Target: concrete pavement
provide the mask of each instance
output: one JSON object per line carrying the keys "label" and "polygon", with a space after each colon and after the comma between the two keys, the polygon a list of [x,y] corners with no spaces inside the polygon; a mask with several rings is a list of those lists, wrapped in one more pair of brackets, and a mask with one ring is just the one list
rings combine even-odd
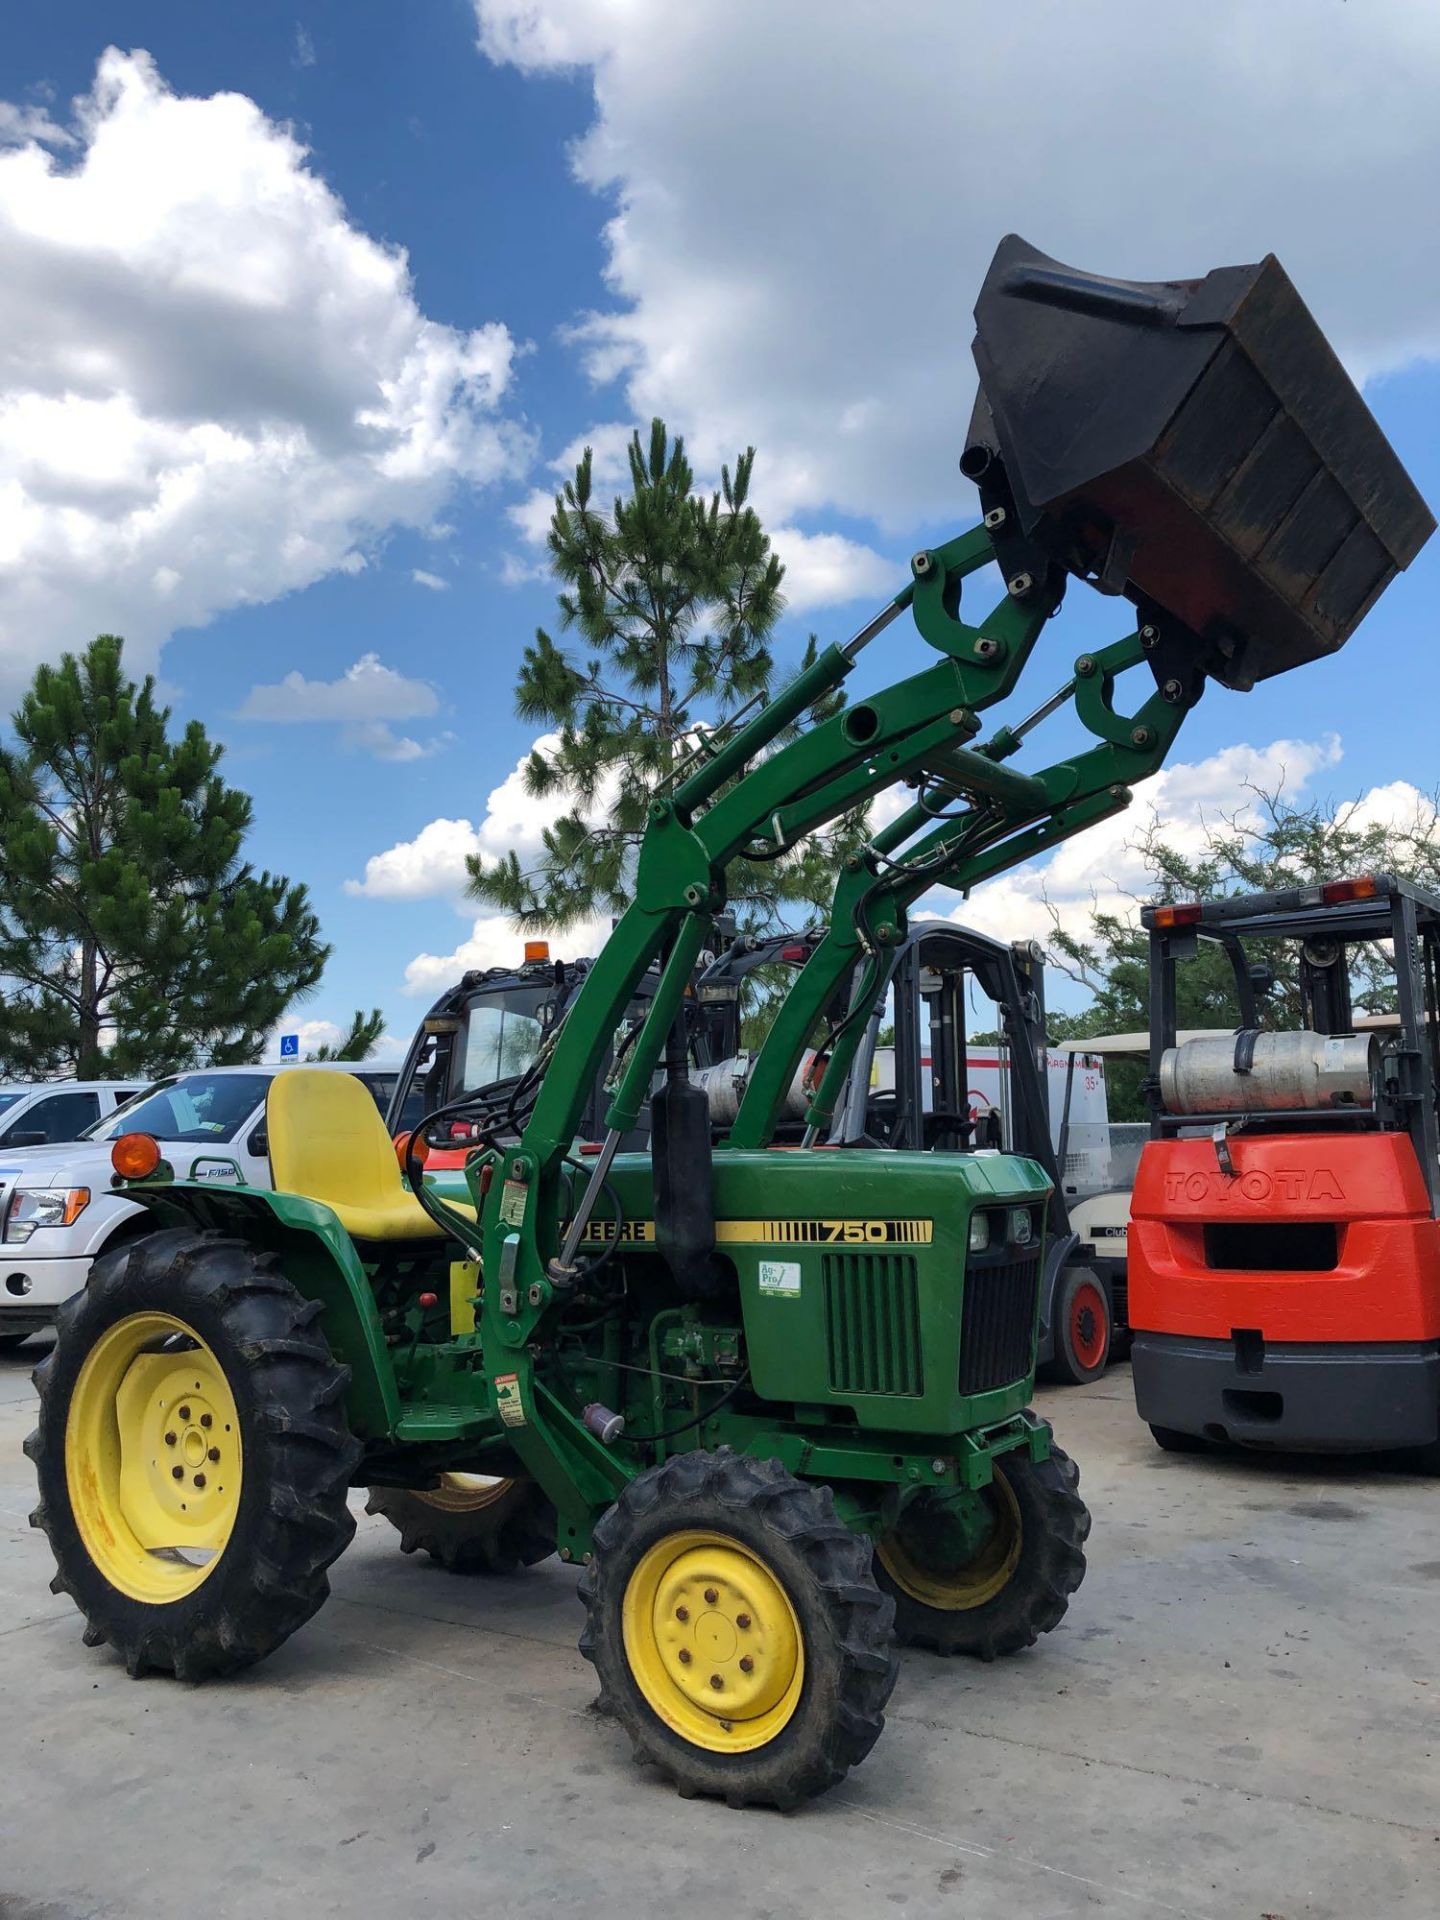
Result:
{"label": "concrete pavement", "polygon": [[1349,1462],[1312,1466],[1163,1456],[1134,1417],[1127,1367],[1091,1388],[1042,1395],[1095,1515],[1088,1576],[1061,1628],[1030,1653],[992,1667],[907,1653],[882,1741],[842,1788],[791,1817],[682,1800],[632,1763],[619,1729],[591,1713],[592,1673],[578,1655],[574,1573],[554,1561],[513,1578],[467,1581],[400,1554],[388,1524],[368,1518],[333,1574],[334,1596],[315,1621],[268,1662],[239,1680],[192,1690],[158,1677],[132,1683],[109,1650],[86,1651],[72,1603],[48,1594],[49,1548],[26,1524],[34,1486],[19,1444],[33,1423],[35,1342],[0,1361],[0,1920],[320,1919],[332,1915],[684,1915],[686,1920],[839,1920],[878,1915],[1004,1920],[1103,1915],[1210,1920],[1431,1920],[1440,1886],[1440,1543],[1436,1483]]}

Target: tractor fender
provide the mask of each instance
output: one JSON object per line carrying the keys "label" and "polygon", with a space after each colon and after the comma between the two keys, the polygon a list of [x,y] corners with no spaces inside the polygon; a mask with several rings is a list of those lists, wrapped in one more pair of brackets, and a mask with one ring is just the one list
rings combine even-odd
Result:
{"label": "tractor fender", "polygon": [[345,1405],[351,1431],[368,1444],[392,1437],[400,1416],[399,1390],[367,1272],[348,1233],[328,1206],[300,1196],[247,1186],[137,1183],[125,1189],[125,1196],[145,1207],[161,1226],[184,1226],[234,1235],[277,1255],[286,1277],[304,1297],[323,1303],[321,1326],[334,1357],[350,1371]]}

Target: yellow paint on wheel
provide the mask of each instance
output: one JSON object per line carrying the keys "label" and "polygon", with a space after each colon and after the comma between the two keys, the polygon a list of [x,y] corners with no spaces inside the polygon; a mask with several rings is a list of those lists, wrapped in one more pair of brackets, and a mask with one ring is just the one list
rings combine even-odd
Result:
{"label": "yellow paint on wheel", "polygon": [[622,1605],[622,1633],[627,1662],[643,1697],[660,1719],[693,1745],[718,1754],[748,1753],[771,1742],[792,1719],[805,1681],[803,1637],[794,1607],[781,1582],[757,1554],[729,1535],[687,1529],[667,1536],[646,1551],[628,1581]]}
{"label": "yellow paint on wheel", "polygon": [[907,1548],[897,1528],[878,1541],[875,1552],[894,1584],[909,1597],[937,1611],[956,1612],[973,1610],[995,1598],[1011,1580],[1019,1563],[1022,1544],[1022,1525],[1018,1502],[1002,1472],[997,1470],[987,1490],[996,1523],[980,1552],[959,1567],[941,1568],[925,1563]]}
{"label": "yellow paint on wheel", "polygon": [[108,1328],[93,1345],[81,1368],[70,1402],[65,1431],[65,1472],[72,1510],[88,1556],[111,1586],[133,1600],[159,1606],[194,1592],[216,1567],[232,1533],[239,1507],[243,1464],[238,1410],[225,1373],[209,1348],[190,1327],[173,1315],[151,1311],[128,1316]]}
{"label": "yellow paint on wheel", "polygon": [[443,1473],[438,1488],[416,1491],[416,1498],[435,1509],[449,1514],[470,1514],[485,1510],[503,1498],[516,1483],[513,1479],[462,1473]]}

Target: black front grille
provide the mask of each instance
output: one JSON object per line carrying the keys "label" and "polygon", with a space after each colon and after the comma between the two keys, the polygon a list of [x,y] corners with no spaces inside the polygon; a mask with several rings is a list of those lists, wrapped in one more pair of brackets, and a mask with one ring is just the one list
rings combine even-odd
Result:
{"label": "black front grille", "polygon": [[1031,1369],[1040,1261],[1040,1248],[1018,1258],[1006,1252],[989,1256],[971,1256],[967,1263],[962,1311],[959,1389],[964,1394],[981,1393],[1021,1380]]}
{"label": "black front grille", "polygon": [[822,1276],[825,1295],[830,1386],[837,1393],[919,1396],[924,1391],[917,1266],[914,1255],[868,1252],[822,1256]]}

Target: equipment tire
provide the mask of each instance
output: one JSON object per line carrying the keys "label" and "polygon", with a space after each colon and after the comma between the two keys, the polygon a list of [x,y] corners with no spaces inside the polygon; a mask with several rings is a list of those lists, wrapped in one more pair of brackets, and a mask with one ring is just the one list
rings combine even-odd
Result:
{"label": "equipment tire", "polygon": [[658,1766],[683,1796],[711,1794],[736,1807],[755,1804],[787,1809],[830,1788],[866,1756],[879,1735],[898,1669],[891,1643],[892,1605],[873,1579],[870,1544],[837,1518],[831,1489],[799,1481],[776,1460],[756,1460],[724,1449],[683,1453],[637,1476],[594,1528],[592,1561],[579,1582],[588,1617],[579,1648],[597,1669],[601,1705],[629,1732],[638,1760]]}
{"label": "equipment tire", "polygon": [[1053,1316],[1053,1356],[1043,1370],[1046,1379],[1069,1385],[1089,1384],[1103,1376],[1111,1360],[1112,1312],[1109,1290],[1102,1279],[1087,1267],[1075,1266],[1063,1269],[1058,1279]]}
{"label": "equipment tire", "polygon": [[509,1573],[540,1562],[556,1552],[556,1517],[553,1507],[535,1483],[519,1479],[498,1479],[485,1488],[469,1489],[443,1483],[431,1493],[391,1487],[371,1487],[365,1512],[382,1516],[399,1531],[401,1550],[407,1554],[422,1551],[449,1571],[456,1574]]}
{"label": "equipment tire", "polygon": [[1149,1428],[1152,1438],[1161,1449],[1170,1453],[1194,1455],[1211,1451],[1211,1445],[1203,1437],[1152,1423]]}
{"label": "equipment tire", "polygon": [[113,1645],[134,1677],[155,1669],[190,1681],[236,1672],[271,1652],[316,1612],[329,1593],[327,1570],[355,1532],[346,1494],[362,1450],[348,1431],[342,1402],[350,1371],[336,1363],[317,1324],[322,1305],[305,1301],[282,1274],[277,1256],[221,1234],[167,1228],[97,1258],[85,1289],[60,1309],[55,1346],[33,1373],[40,1399],[39,1424],[24,1446],[36,1467],[41,1499],[30,1521],[47,1534],[58,1568],[51,1591],[68,1593],[85,1617],[85,1643]]}
{"label": "equipment tire", "polygon": [[[956,1569],[923,1564],[914,1530],[907,1539],[903,1521],[876,1545],[876,1574],[879,1584],[894,1597],[896,1634],[900,1642],[944,1654],[965,1653],[986,1661],[1024,1649],[1058,1625],[1086,1572],[1084,1545],[1090,1530],[1090,1516],[1078,1493],[1078,1467],[1056,1447],[1047,1460],[1036,1464],[1023,1449],[999,1455],[990,1493],[996,1528],[981,1554]],[[908,1510],[923,1520],[923,1504],[934,1496],[921,1494]]]}

